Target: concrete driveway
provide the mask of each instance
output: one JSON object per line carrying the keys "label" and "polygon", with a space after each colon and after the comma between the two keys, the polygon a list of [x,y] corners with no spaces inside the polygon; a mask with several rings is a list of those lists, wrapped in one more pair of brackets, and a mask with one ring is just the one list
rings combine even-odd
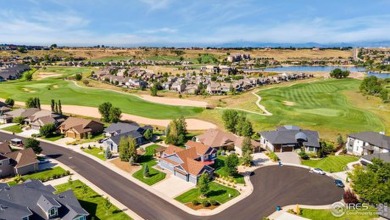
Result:
{"label": "concrete driveway", "polygon": [[261,152],[256,153],[252,154],[253,158],[253,162],[255,166],[262,166],[267,164],[272,163],[272,162],[268,156]]}
{"label": "concrete driveway", "polygon": [[34,134],[38,134],[40,133],[39,130],[29,129],[30,130],[25,130],[22,132],[17,135],[19,135],[25,137],[32,137],[30,136]]}
{"label": "concrete driveway", "polygon": [[174,198],[196,186],[194,184],[187,182],[175,176],[171,175],[167,175],[166,179],[163,180],[157,183],[152,186],[155,190],[157,190],[163,194],[165,194],[167,197]]}
{"label": "concrete driveway", "polygon": [[276,153],[279,158],[281,161],[283,163],[298,164],[298,165],[301,164],[300,159],[297,153],[293,152],[284,152],[282,153]]}

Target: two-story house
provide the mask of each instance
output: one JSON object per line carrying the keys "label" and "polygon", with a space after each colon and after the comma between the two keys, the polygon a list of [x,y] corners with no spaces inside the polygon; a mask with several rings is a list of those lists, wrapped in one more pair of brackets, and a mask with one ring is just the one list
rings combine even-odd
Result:
{"label": "two-story house", "polygon": [[376,153],[388,153],[390,150],[390,136],[387,136],[381,133],[375,132],[359,132],[361,133],[357,133],[349,134],[347,139],[346,148],[348,153],[351,154],[360,156],[364,155],[368,155]]}

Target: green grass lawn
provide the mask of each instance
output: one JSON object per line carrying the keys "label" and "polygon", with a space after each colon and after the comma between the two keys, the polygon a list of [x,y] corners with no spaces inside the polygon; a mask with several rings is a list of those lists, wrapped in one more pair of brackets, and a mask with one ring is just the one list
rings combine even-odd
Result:
{"label": "green grass lawn", "polygon": [[379,216],[376,214],[377,210],[375,208],[371,207],[367,210],[351,210],[347,211],[345,215],[338,217],[333,216],[330,210],[323,210],[305,209],[301,209],[302,213],[302,215],[300,216],[311,219],[342,220],[369,220],[377,218]]}
{"label": "green grass lawn", "polygon": [[[154,144],[154,145],[148,146],[144,155],[140,156],[139,161],[140,164],[142,164],[142,169],[141,169],[133,174],[133,178],[134,177],[143,182],[149,185],[152,185],[164,179],[166,175],[166,174],[155,169],[151,167],[157,165],[157,161],[153,158],[154,150],[155,149],[161,146]],[[143,170],[144,164],[148,164],[149,169],[150,177],[146,178],[143,175]]]}
{"label": "green grass lawn", "polygon": [[[25,180],[32,179],[37,179],[42,181],[43,182],[53,179],[55,179],[55,175],[58,178],[62,176],[67,176],[68,174],[68,172],[61,167],[57,166],[53,168],[52,168],[42,171],[30,174],[24,175],[21,177]],[[12,186],[12,185],[16,185],[16,183],[15,181],[11,181],[7,183]]]}
{"label": "green grass lawn", "polygon": [[90,149],[87,148],[83,149],[83,151],[96,157],[104,161],[106,160],[104,150],[101,150],[101,149],[97,147],[93,147]]}
{"label": "green grass lawn", "polygon": [[[175,198],[178,201],[185,204],[186,203],[192,202],[194,200],[202,201],[205,200],[215,200],[222,204],[238,196],[240,193],[235,189],[224,186],[214,182],[211,182],[209,186],[210,186],[210,190],[207,194],[207,198],[206,199],[202,199],[200,198],[200,194],[198,188],[195,188],[190,190]],[[231,197],[228,197],[230,193]]]}
{"label": "green grass lawn", "polygon": [[319,168],[325,171],[332,172],[337,172],[344,171],[344,169],[348,163],[353,162],[358,160],[358,158],[353,156],[346,155],[342,155],[336,156],[332,155],[318,160],[302,160],[302,164],[307,166]]}
{"label": "green grass lawn", "polygon": [[20,125],[14,125],[0,129],[3,130],[15,133],[21,133],[22,131],[22,129]]}
{"label": "green grass lawn", "polygon": [[[225,165],[225,161],[227,157],[225,156],[218,156],[213,166],[215,169],[215,173],[219,175],[220,176],[226,177],[229,176],[229,175],[224,166]],[[240,184],[244,184],[245,182],[243,175],[239,174],[235,174],[233,177],[236,182]]]}
{"label": "green grass lawn", "polygon": [[41,137],[41,138],[49,141],[53,141],[53,142],[58,140],[65,137],[63,136],[65,135],[61,134],[57,133],[57,134],[50,135],[49,137]]}
{"label": "green grass lawn", "polygon": [[[344,79],[340,80],[334,79],[330,79],[307,83],[301,83],[290,86],[272,88],[262,90],[258,93],[262,98],[261,104],[274,115],[268,117],[252,114],[248,114],[249,119],[255,124],[255,128],[262,130],[269,129],[275,129],[276,126],[289,124],[301,126],[302,127],[320,131],[322,137],[326,134],[348,133],[364,131],[383,131],[385,128],[385,124],[378,114],[374,114],[373,111],[367,110],[361,106],[352,103],[351,99],[356,98],[360,99],[359,94],[351,93],[354,97],[350,97],[348,92],[359,90],[360,80],[352,79]],[[331,140],[335,140],[335,135],[333,136]]]}
{"label": "green grass lawn", "polygon": [[106,209],[104,205],[105,201],[104,197],[98,194],[89,187],[87,185],[87,192],[85,193],[82,187],[86,185],[78,180],[72,182],[72,184],[67,183],[55,186],[57,193],[60,193],[70,189],[72,189],[76,197],[79,201],[82,207],[90,214],[88,217],[89,219],[112,220],[127,220],[131,218],[121,210],[116,207],[117,206],[112,205],[107,213]]}
{"label": "green grass lawn", "polygon": [[[19,80],[2,82],[0,88],[0,98],[13,98],[14,100],[23,102],[30,97],[39,97],[42,104],[50,104],[51,100],[60,98],[63,105],[75,105],[96,107],[105,102],[111,102],[113,106],[118,107],[125,113],[137,115],[150,118],[163,119],[170,119],[182,116],[194,116],[203,111],[203,108],[177,106],[163,105],[145,101],[131,94],[121,94],[116,92],[97,89],[93,89],[77,86],[72,82],[62,80],[62,77],[56,77],[40,80],[36,80],[29,82]],[[60,73],[66,76],[82,71],[90,71],[90,69],[85,70],[77,68],[67,67],[69,68],[48,68],[44,71],[51,72]]]}

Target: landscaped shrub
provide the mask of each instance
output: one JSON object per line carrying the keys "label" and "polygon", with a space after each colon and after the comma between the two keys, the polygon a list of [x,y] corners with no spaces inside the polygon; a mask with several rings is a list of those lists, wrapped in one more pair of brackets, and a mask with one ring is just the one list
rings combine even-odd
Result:
{"label": "landscaped shrub", "polygon": [[343,195],[343,199],[346,204],[357,204],[359,202],[356,195],[349,189],[345,191]]}
{"label": "landscaped shrub", "polygon": [[305,153],[307,152],[301,151],[299,153],[300,158],[304,160],[308,160],[309,158],[309,156]]}
{"label": "landscaped shrub", "polygon": [[275,162],[279,160],[278,156],[273,152],[268,152],[267,156],[273,161]]}
{"label": "landscaped shrub", "polygon": [[201,203],[197,200],[194,200],[193,199],[192,204],[196,206],[200,204]]}
{"label": "landscaped shrub", "polygon": [[205,200],[202,202],[202,206],[205,207],[209,207],[211,205],[209,201]]}
{"label": "landscaped shrub", "polygon": [[217,206],[220,204],[215,200],[210,200],[210,204],[213,206]]}

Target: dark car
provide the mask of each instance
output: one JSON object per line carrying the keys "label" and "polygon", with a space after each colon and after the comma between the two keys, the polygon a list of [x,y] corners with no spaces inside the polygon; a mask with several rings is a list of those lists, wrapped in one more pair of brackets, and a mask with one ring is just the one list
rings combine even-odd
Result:
{"label": "dark car", "polygon": [[337,186],[341,188],[344,188],[345,186],[341,180],[337,179],[334,180],[336,181],[334,181],[336,185]]}

